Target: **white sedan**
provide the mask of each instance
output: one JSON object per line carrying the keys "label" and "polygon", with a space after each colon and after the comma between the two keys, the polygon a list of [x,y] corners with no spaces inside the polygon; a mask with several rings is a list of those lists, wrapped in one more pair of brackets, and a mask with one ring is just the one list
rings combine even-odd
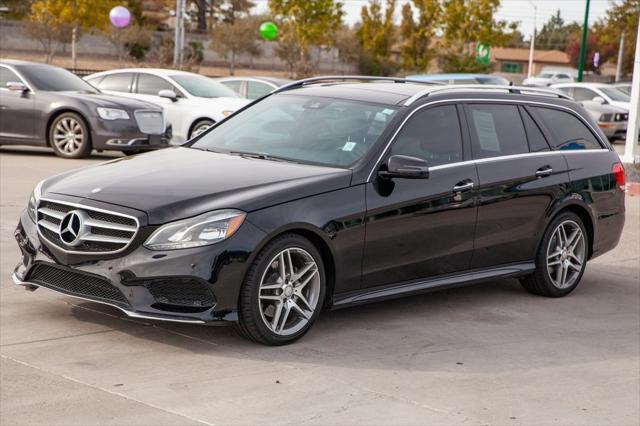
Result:
{"label": "white sedan", "polygon": [[237,94],[225,86],[199,74],[169,69],[131,68],[113,70],[97,73],[88,76],[84,79],[103,92],[132,98],[154,103],[163,107],[167,121],[171,124],[173,132],[172,143],[180,144],[201,133],[214,123],[223,119],[248,103],[248,100],[239,98]]}

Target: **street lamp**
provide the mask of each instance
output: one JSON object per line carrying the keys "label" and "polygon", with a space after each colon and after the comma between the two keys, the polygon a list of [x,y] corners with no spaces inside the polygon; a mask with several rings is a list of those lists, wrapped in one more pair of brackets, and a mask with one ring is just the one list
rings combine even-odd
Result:
{"label": "street lamp", "polygon": [[532,76],[533,59],[535,46],[536,29],[537,7],[532,0],[528,0],[532,6],[534,10],[533,31],[531,38],[530,45],[529,57],[528,70],[528,78],[530,79]]}

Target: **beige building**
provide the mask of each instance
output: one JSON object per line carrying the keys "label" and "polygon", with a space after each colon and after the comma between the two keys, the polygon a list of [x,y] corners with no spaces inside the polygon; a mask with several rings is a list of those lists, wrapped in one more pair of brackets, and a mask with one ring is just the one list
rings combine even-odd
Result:
{"label": "beige building", "polygon": [[[506,48],[496,47],[491,49],[490,53],[491,57],[492,71],[496,73],[507,74],[515,74],[528,75],[529,49],[525,48]],[[535,50],[534,53],[532,75],[536,75],[546,67],[564,69],[571,68],[569,57],[565,52],[554,50]]]}

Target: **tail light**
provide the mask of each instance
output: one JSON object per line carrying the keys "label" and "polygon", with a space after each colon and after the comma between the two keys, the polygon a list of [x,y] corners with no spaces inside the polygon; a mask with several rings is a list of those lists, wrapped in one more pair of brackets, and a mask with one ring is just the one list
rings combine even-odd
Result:
{"label": "tail light", "polygon": [[621,189],[625,188],[626,181],[625,172],[623,165],[620,163],[615,163],[612,168],[612,173],[615,179],[616,183]]}

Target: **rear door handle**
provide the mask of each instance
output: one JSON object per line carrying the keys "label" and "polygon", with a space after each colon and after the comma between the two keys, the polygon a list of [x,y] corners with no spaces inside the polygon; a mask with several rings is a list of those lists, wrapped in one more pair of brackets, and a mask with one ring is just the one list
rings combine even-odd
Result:
{"label": "rear door handle", "polygon": [[538,177],[545,177],[550,175],[553,173],[553,169],[549,166],[548,165],[540,168],[535,172],[535,176]]}
{"label": "rear door handle", "polygon": [[460,182],[453,187],[453,192],[463,192],[471,190],[474,186],[474,182],[470,180],[466,180]]}

